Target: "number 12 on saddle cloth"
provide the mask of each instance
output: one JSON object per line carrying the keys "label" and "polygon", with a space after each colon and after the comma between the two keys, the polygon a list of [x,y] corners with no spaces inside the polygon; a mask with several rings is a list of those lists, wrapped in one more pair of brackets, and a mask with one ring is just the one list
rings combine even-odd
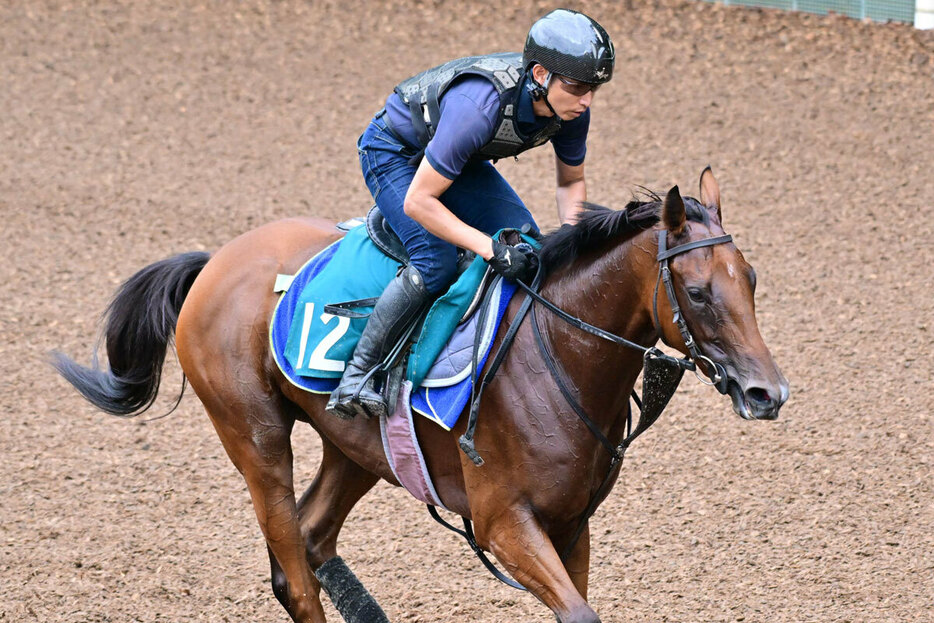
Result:
{"label": "number 12 on saddle cloth", "polygon": [[[285,349],[285,357],[297,375],[325,379],[339,379],[366,324],[367,318],[347,318],[325,312],[324,308],[328,304],[379,296],[398,270],[400,264],[384,254],[371,243],[364,227],[357,226],[311,260],[299,271],[300,283],[291,283],[290,288],[301,288],[295,307]],[[373,310],[371,306],[355,309],[363,315]]]}
{"label": "number 12 on saddle cloth", "polygon": [[[380,251],[367,236],[366,228],[358,226],[312,259],[286,284],[277,290],[288,290],[277,306],[271,327],[272,347],[280,367],[287,376],[303,388],[324,393],[329,391],[340,377],[366,324],[366,318],[346,317],[328,313],[325,306],[343,302],[378,297],[400,268],[400,264]],[[449,337],[465,329],[465,324],[458,325],[480,286],[488,265],[477,257],[446,293],[434,302],[409,356],[406,377],[417,388],[424,383],[436,387],[453,384],[425,381],[431,370],[433,377],[436,359],[450,348]],[[494,307],[503,308],[515,290],[512,284],[500,284],[500,304]],[[370,306],[353,308],[362,315],[372,310]],[[435,420],[437,414],[427,416]]]}

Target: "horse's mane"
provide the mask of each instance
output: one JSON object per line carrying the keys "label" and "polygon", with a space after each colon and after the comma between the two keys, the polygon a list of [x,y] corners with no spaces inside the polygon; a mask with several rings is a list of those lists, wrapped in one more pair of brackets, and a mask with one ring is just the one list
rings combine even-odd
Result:
{"label": "horse's mane", "polygon": [[[545,275],[573,261],[583,252],[619,235],[641,231],[650,228],[659,221],[663,202],[655,192],[647,191],[648,201],[631,200],[622,210],[615,210],[586,201],[575,225],[565,224],[544,236],[539,256]],[[709,215],[707,209],[696,199],[689,197],[683,197],[687,219],[709,226]]]}

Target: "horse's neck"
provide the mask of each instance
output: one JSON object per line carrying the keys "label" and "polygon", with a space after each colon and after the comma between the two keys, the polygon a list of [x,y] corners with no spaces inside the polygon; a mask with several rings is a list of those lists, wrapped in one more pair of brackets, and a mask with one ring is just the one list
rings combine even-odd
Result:
{"label": "horse's neck", "polygon": [[[648,346],[656,341],[651,309],[655,275],[655,249],[649,230],[627,240],[592,250],[555,275],[544,285],[543,294],[568,312],[593,325],[640,344]],[[578,329],[540,308],[539,319],[554,355],[575,387],[581,403],[594,419],[608,430],[620,427],[619,416],[625,413],[628,398],[642,365],[642,353],[632,348],[616,344]]]}

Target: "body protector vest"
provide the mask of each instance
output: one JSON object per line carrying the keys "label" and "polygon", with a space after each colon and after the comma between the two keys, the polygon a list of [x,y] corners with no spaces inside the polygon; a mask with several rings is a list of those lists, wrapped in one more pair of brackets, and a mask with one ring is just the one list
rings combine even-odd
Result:
{"label": "body protector vest", "polygon": [[394,90],[409,108],[412,124],[419,142],[423,150],[433,136],[441,116],[439,100],[449,86],[459,77],[466,75],[478,75],[488,79],[495,87],[501,99],[493,138],[478,150],[478,156],[485,159],[496,159],[513,156],[544,143],[558,132],[561,126],[560,119],[556,116],[543,128],[531,136],[525,136],[519,131],[517,105],[524,72],[521,53],[499,53],[490,55],[467,57],[451,61],[418,74],[398,84]]}

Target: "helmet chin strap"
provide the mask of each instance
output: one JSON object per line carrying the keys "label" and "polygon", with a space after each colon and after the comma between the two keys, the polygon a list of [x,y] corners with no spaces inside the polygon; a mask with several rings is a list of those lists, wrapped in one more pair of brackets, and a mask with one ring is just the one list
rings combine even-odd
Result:
{"label": "helmet chin strap", "polygon": [[546,105],[556,119],[558,116],[548,98],[549,83],[552,77],[552,72],[546,70],[547,72],[543,84],[539,84],[532,76],[532,81],[535,86],[532,89],[531,93],[534,100],[543,100]]}

